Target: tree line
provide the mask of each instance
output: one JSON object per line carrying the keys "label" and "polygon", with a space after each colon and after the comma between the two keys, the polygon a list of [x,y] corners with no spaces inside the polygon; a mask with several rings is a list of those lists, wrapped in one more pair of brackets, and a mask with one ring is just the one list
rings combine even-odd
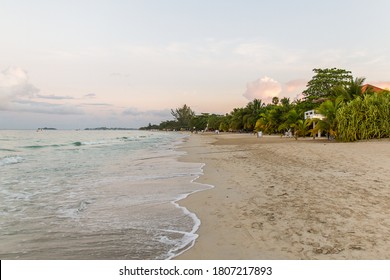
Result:
{"label": "tree line", "polygon": [[[315,135],[320,131],[329,138],[345,141],[354,141],[358,140],[390,137],[390,93],[387,89],[379,91],[369,86],[364,86],[365,78],[354,78],[351,72],[344,69],[328,68],[324,69],[313,69],[314,75],[303,92],[303,98],[291,101],[288,97],[280,98],[274,97],[271,103],[266,104],[259,99],[255,99],[242,108],[234,108],[230,113],[223,115],[204,113],[197,115],[186,103],[183,107],[170,110],[174,120],[163,121],[158,125],[150,125],[140,129],[178,130],[198,131],[211,130],[217,130],[227,132],[254,132],[261,131],[267,134],[283,134],[289,130],[295,138]],[[324,117],[320,119],[304,119],[304,112],[313,110]]]}

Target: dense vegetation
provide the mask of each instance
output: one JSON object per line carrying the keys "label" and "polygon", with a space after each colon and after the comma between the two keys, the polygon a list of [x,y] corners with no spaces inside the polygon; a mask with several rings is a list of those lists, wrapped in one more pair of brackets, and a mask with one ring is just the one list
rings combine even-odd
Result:
{"label": "dense vegetation", "polygon": [[364,96],[364,98],[356,98],[339,108],[336,115],[337,121],[337,138],[343,141],[352,141],[379,138],[390,137],[390,92],[376,93]]}
{"label": "dense vegetation", "polygon": [[[220,115],[204,113],[197,115],[186,105],[171,111],[174,120],[161,122],[160,125],[150,125],[141,129],[182,130],[200,131],[209,130],[216,130],[228,132],[251,132],[262,131],[269,134],[282,134],[290,130],[295,138],[315,135],[319,130],[330,139],[335,139],[343,141],[354,141],[363,139],[382,138],[390,136],[390,92],[386,90],[375,92],[371,87],[363,88],[364,78],[353,79],[351,72],[341,69],[331,68],[333,69],[314,69],[315,74],[312,79],[308,82],[306,90],[303,92],[304,98],[292,101],[288,98],[282,98],[274,97],[271,104],[265,104],[260,99],[255,99],[242,108],[235,108],[227,115]],[[304,120],[304,112],[312,109],[325,117],[322,119]]]}

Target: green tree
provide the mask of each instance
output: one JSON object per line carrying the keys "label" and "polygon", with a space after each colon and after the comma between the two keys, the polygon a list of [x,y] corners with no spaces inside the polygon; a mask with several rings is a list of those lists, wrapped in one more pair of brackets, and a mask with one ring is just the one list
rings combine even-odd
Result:
{"label": "green tree", "polygon": [[218,130],[220,128],[220,124],[222,123],[224,116],[219,115],[215,114],[210,114],[208,118],[208,129],[214,131],[214,130]]}
{"label": "green tree", "polygon": [[230,123],[230,130],[234,131],[238,131],[243,130],[244,126],[243,124],[244,108],[234,108],[232,112],[229,114],[231,114]]}
{"label": "green tree", "polygon": [[327,132],[328,134],[328,139],[331,137],[337,137],[337,116],[336,118],[337,111],[341,103],[340,102],[336,100],[336,101],[327,100],[321,104],[318,109],[319,113],[324,116],[324,118],[320,120],[313,119],[315,120],[312,121],[316,121],[316,124],[312,131],[312,134],[316,134],[319,131]]}
{"label": "green tree", "polygon": [[228,132],[230,129],[231,116],[230,114],[226,114],[226,115],[222,117],[221,122],[219,128],[220,131]]}
{"label": "green tree", "polygon": [[270,110],[268,110],[265,112],[260,114],[260,118],[257,121],[255,126],[255,130],[258,131],[262,131],[265,133],[266,133],[270,134],[274,132],[274,125],[272,121],[273,121],[271,115]]}
{"label": "green tree", "polygon": [[278,128],[279,131],[287,130],[293,128],[295,128],[296,124],[300,118],[300,116],[295,109],[291,109],[290,111],[284,113],[282,116],[283,123],[280,124]]}
{"label": "green tree", "polygon": [[193,118],[195,114],[194,111],[192,111],[190,107],[185,104],[184,103],[183,107],[175,109],[176,110],[171,109],[171,113],[172,115],[176,120],[179,128],[182,129],[188,130],[191,129],[190,126],[190,122],[192,118]]}
{"label": "green tree", "polygon": [[312,69],[315,74],[312,78],[307,84],[307,88],[302,92],[306,99],[313,101],[323,101],[329,98],[331,98],[333,93],[332,90],[335,86],[346,86],[351,83],[353,78],[351,72],[343,69],[331,68],[331,69],[328,68],[324,69]]}
{"label": "green tree", "polygon": [[298,119],[296,123],[294,125],[294,136],[297,141],[298,137],[304,137],[308,134],[310,123],[311,125],[311,120],[309,119],[304,120],[300,119]]}
{"label": "green tree", "polygon": [[302,116],[303,119],[304,112],[311,110],[319,106],[318,105],[318,104],[312,102],[308,100],[304,100],[300,99],[301,100],[296,100],[293,102],[295,110]]}
{"label": "green tree", "polygon": [[166,120],[168,121],[164,121],[160,123],[159,128],[159,129],[164,130],[171,130],[178,129],[178,125],[177,121],[171,120]]}
{"label": "green tree", "polygon": [[264,112],[261,113],[256,123],[255,128],[256,131],[262,131],[269,134],[276,133],[280,130],[277,130],[282,122],[283,107],[278,105],[269,104],[264,108]]}
{"label": "green tree", "polygon": [[292,109],[292,105],[289,98],[282,98],[279,103],[280,104],[276,105],[269,104],[269,119],[270,123],[269,127],[273,130],[274,133],[286,131],[290,129],[290,124],[294,122],[295,121],[291,122],[288,120],[292,118],[293,117],[289,115],[290,110]]}
{"label": "green tree", "polygon": [[190,128],[191,130],[194,129],[198,131],[203,130],[207,127],[208,120],[209,114],[205,113],[200,114],[202,115],[197,115],[192,117],[190,123]]}
{"label": "green tree", "polygon": [[291,104],[290,102],[290,98],[287,98],[285,97],[281,99],[280,102],[282,106],[286,109],[290,109]]}
{"label": "green tree", "polygon": [[349,83],[350,84],[344,85],[339,85],[334,87],[332,91],[333,93],[334,98],[336,98],[340,101],[346,103],[356,98],[360,98],[362,96],[362,92],[363,84],[365,80],[365,78],[356,78]]}
{"label": "green tree", "polygon": [[263,111],[264,105],[261,100],[257,99],[255,99],[251,102],[249,102],[243,111],[243,121],[242,119],[243,125],[243,129],[247,131],[253,131],[255,127],[256,123],[260,116],[260,113]]}

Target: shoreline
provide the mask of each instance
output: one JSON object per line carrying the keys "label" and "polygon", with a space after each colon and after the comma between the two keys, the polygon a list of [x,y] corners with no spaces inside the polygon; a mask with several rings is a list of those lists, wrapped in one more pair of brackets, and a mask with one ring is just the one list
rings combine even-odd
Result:
{"label": "shoreline", "polygon": [[216,187],[191,194],[177,203],[196,215],[201,222],[194,245],[174,258],[185,260],[240,259],[390,259],[390,184],[390,141],[386,139],[366,142],[340,143],[322,140],[283,138],[276,136],[266,136],[259,138],[250,134],[194,134],[189,137],[180,148],[188,153],[181,157],[181,161],[204,163],[203,174],[194,183],[212,185]]}
{"label": "shoreline", "polygon": [[[190,181],[190,184],[196,184],[204,187],[203,189],[199,189],[183,195],[178,197],[178,198],[171,202],[174,206],[182,211],[186,215],[190,215],[194,221],[194,225],[191,231],[186,233],[188,235],[193,235],[194,239],[180,248],[176,248],[174,251],[170,251],[170,255],[167,260],[175,259],[179,256],[193,247],[198,236],[197,232],[201,224],[201,221],[195,212],[191,212],[188,208],[181,204],[181,201],[186,200],[190,196],[200,192],[206,191],[210,189],[214,188],[214,186],[206,184],[195,182],[203,175],[199,175]],[[204,164],[201,164],[201,173],[203,170]]]}

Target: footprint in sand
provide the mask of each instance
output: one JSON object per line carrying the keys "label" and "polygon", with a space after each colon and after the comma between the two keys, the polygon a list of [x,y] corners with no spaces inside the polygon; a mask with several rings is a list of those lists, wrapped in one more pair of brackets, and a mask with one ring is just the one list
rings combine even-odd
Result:
{"label": "footprint in sand", "polygon": [[263,223],[259,222],[254,222],[251,224],[251,228],[253,229],[262,230],[263,228]]}

